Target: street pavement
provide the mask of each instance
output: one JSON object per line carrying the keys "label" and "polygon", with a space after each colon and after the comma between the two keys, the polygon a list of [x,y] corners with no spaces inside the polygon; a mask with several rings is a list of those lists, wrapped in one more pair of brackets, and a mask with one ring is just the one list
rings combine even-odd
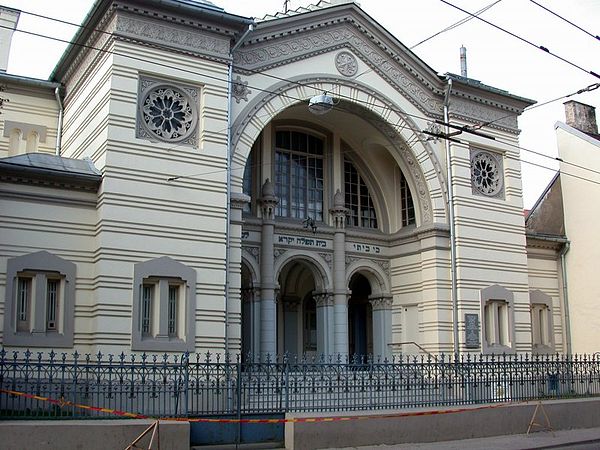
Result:
{"label": "street pavement", "polygon": [[600,428],[564,430],[556,431],[539,431],[528,434],[508,435],[492,437],[430,443],[415,443],[396,445],[387,445],[333,448],[328,450],[450,450],[522,450],[545,449],[592,450],[600,450]]}

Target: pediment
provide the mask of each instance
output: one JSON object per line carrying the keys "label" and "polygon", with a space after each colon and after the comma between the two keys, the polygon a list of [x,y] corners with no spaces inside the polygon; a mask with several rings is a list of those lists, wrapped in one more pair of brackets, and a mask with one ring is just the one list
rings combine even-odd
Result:
{"label": "pediment", "polygon": [[[234,55],[234,72],[241,74],[250,74],[260,72],[325,53],[346,50],[379,74],[397,89],[405,93],[408,99],[423,112],[441,118],[444,84],[436,73],[354,4],[350,3],[289,17],[261,22],[257,26],[255,31],[248,40]],[[346,77],[345,73],[337,73],[337,76]]]}
{"label": "pediment", "polygon": [[[338,5],[291,16],[259,22],[255,30],[234,55],[234,72],[239,75],[250,75],[330,52],[334,58],[342,52],[347,51],[377,73],[429,118],[442,119],[446,78],[437,73],[354,3],[346,3]],[[452,92],[454,108],[451,117],[475,123],[491,122],[493,127],[512,132],[518,131],[516,118],[529,103],[520,98],[471,80],[452,76],[455,81]],[[349,76],[341,70],[330,75],[351,80],[356,76],[360,82],[360,74]]]}

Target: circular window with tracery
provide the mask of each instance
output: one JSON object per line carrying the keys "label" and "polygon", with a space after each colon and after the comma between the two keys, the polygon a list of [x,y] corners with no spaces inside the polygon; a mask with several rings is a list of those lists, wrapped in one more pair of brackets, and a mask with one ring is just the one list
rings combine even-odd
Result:
{"label": "circular window with tracery", "polygon": [[196,131],[197,117],[196,109],[189,94],[183,90],[173,86],[165,85],[154,85],[149,89],[142,93],[142,97],[140,105],[142,124],[150,134],[163,141],[176,142],[186,140]]}
{"label": "circular window with tracery", "polygon": [[476,152],[471,159],[471,175],[473,187],[480,193],[489,196],[493,196],[498,194],[501,192],[503,184],[502,175],[502,170],[499,161],[491,154],[487,152]]}

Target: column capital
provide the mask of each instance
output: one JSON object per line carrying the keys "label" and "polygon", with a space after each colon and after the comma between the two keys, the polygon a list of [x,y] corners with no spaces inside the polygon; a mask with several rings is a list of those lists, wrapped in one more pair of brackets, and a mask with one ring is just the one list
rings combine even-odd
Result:
{"label": "column capital", "polygon": [[333,306],[333,296],[331,293],[327,292],[316,292],[318,293],[313,293],[313,297],[315,300],[317,308],[324,307]]}
{"label": "column capital", "polygon": [[232,192],[230,198],[230,204],[231,208],[235,209],[239,209],[242,210],[245,206],[247,204],[251,202],[251,197],[243,193],[236,192]]}
{"label": "column capital", "polygon": [[382,310],[390,310],[392,306],[393,301],[393,297],[390,295],[377,295],[369,297],[369,301],[372,307],[373,311]]}
{"label": "column capital", "polygon": [[265,182],[262,187],[262,196],[259,201],[261,208],[263,220],[274,220],[275,216],[275,208],[279,202],[279,199],[275,196],[273,183],[267,178]]}

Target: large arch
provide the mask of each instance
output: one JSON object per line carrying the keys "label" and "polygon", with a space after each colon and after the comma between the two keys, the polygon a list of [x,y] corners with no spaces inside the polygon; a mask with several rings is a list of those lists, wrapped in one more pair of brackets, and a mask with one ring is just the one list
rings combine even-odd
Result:
{"label": "large arch", "polygon": [[[387,142],[386,147],[393,149],[392,155],[405,174],[411,189],[420,224],[431,223],[438,219],[445,220],[446,213],[445,190],[442,167],[429,143],[421,137],[420,129],[427,124],[418,125],[412,118],[399,112],[402,108],[382,94],[359,82],[324,76],[299,77],[272,86],[268,92],[262,92],[237,114],[232,131],[232,142],[234,150],[232,157],[232,190],[241,192],[243,170],[252,147],[261,132],[270,121],[287,108],[298,103],[297,98],[308,99],[318,91],[327,91],[344,98],[356,98],[358,103],[344,102],[345,111],[359,115],[378,129]],[[442,194],[435,197],[431,195],[432,191]]]}
{"label": "large arch", "polygon": [[371,294],[374,296],[378,296],[389,295],[391,289],[389,278],[380,266],[370,260],[364,259],[360,259],[350,264],[346,269],[346,285],[348,285],[353,276],[358,273],[362,274],[369,281],[372,290]]}
{"label": "large arch", "polygon": [[323,257],[318,254],[305,252],[298,250],[290,250],[285,252],[276,259],[274,265],[274,278],[276,281],[280,277],[282,269],[289,263],[293,261],[299,261],[306,262],[308,267],[311,271],[315,280],[315,286],[316,290],[323,292],[331,290],[333,285],[331,269]]}

